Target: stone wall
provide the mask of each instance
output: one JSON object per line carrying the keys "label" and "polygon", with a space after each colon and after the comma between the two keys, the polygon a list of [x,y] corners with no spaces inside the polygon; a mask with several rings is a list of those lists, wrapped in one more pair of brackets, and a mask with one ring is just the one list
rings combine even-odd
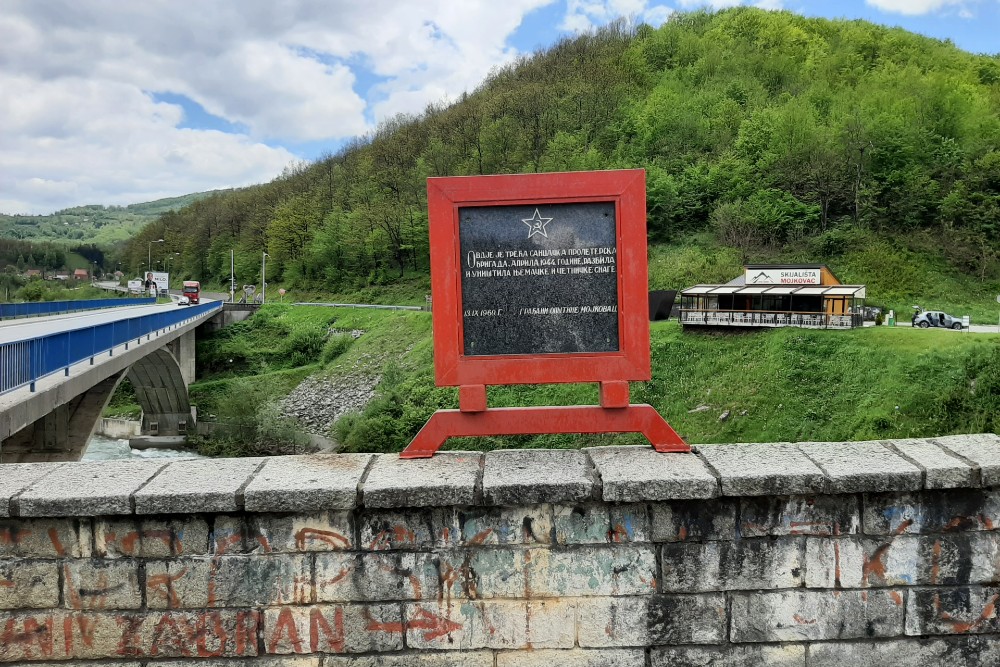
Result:
{"label": "stone wall", "polygon": [[610,667],[1000,665],[1000,531],[1000,436],[982,435],[885,442],[701,446],[695,455],[658,454],[648,447],[440,454],[433,459],[404,461],[393,455],[324,455],[254,459],[143,461],[0,466],[0,664],[348,666]]}

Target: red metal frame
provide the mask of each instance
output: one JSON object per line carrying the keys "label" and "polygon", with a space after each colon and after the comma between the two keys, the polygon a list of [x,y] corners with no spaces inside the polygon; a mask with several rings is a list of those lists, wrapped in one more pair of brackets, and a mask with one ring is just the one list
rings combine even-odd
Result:
{"label": "red metal frame", "polygon": [[[438,411],[401,455],[405,458],[430,457],[449,436],[567,433],[643,432],[659,451],[687,451],[691,450],[649,405],[628,405],[628,382],[651,379],[648,315],[645,180],[644,170],[618,170],[614,171],[434,178],[428,179],[428,196],[435,367],[435,379],[437,386],[460,386],[460,411]],[[465,356],[462,327],[461,266],[459,235],[459,212],[464,207],[581,203],[614,201],[616,213],[619,351],[595,353]],[[485,385],[553,383],[601,382],[601,406],[486,409]]]}

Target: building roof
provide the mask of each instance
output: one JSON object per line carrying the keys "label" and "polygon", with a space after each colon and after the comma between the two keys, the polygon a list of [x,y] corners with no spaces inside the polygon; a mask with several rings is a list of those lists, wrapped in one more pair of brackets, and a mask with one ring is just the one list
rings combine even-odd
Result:
{"label": "building roof", "polygon": [[746,295],[769,295],[836,296],[859,298],[866,298],[866,285],[847,285],[817,286],[813,285],[797,286],[774,286],[754,285],[750,286],[734,285],[709,285],[701,284],[680,291],[681,296],[706,296],[739,294]]}

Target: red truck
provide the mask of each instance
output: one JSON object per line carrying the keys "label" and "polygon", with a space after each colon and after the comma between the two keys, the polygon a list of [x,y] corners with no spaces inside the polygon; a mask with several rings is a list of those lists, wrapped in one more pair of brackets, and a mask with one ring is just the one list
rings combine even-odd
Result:
{"label": "red truck", "polygon": [[188,298],[190,304],[200,304],[200,283],[197,281],[184,281],[183,284],[182,295]]}

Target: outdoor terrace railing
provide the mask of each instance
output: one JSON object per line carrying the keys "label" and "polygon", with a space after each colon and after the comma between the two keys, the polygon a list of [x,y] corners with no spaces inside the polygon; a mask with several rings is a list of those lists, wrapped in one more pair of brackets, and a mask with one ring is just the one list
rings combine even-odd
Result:
{"label": "outdoor terrace railing", "polygon": [[70,366],[89,358],[92,364],[97,355],[107,352],[111,356],[115,347],[137,342],[143,337],[189,321],[222,308],[222,302],[210,302],[194,306],[175,308],[165,307],[162,312],[127,318],[108,323],[55,332],[41,336],[0,344],[0,394],[28,385],[34,392],[36,380],[61,370],[68,376]]}
{"label": "outdoor terrace railing", "polygon": [[42,302],[8,303],[0,304],[0,319],[49,315],[86,310],[128,306],[149,305],[155,303],[156,299],[149,296],[149,298],[132,298],[128,299],[116,298]]}
{"label": "outdoor terrace railing", "polygon": [[682,324],[714,326],[759,327],[773,327],[792,326],[808,328],[847,329],[864,326],[861,314],[835,315],[820,313],[753,311],[701,310],[683,309],[679,312]]}

